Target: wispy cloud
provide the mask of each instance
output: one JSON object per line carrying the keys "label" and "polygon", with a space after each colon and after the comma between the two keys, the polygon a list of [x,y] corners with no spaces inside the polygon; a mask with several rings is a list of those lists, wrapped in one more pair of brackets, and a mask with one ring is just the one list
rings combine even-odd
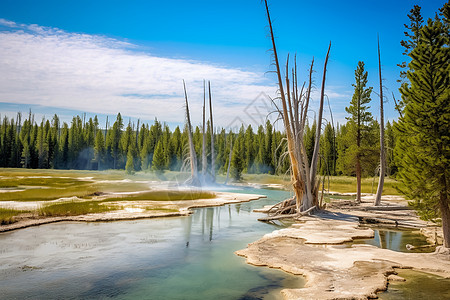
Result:
{"label": "wispy cloud", "polygon": [[275,85],[263,74],[188,60],[158,57],[146,52],[140,51],[139,47],[130,43],[102,36],[66,32],[60,29],[33,25],[19,24],[0,18],[0,102],[16,103],[61,108],[93,113],[112,114],[120,112],[124,115],[148,120],[159,119],[174,123],[182,123],[184,118],[183,108],[184,102],[182,79],[186,80],[194,122],[200,122],[200,114],[203,96],[203,79],[211,80],[217,126],[225,126],[239,114],[244,121],[252,122],[242,111],[262,92],[272,95],[277,91]]}

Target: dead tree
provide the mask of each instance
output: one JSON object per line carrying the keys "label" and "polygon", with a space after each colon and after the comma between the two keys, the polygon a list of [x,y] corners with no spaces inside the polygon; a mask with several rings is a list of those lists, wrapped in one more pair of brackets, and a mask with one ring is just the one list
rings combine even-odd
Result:
{"label": "dead tree", "polygon": [[216,178],[215,177],[215,154],[214,131],[213,120],[212,105],[211,88],[210,81],[208,81],[209,98],[210,116],[210,122],[211,142],[211,178],[213,183],[215,183]]}
{"label": "dead tree", "polygon": [[381,199],[384,183],[384,178],[386,170],[385,146],[384,143],[384,121],[383,98],[382,80],[381,69],[381,62],[380,53],[379,38],[378,40],[378,54],[379,70],[380,92],[380,174],[378,186],[374,204],[376,206],[380,205]]}
{"label": "dead tree", "polygon": [[187,126],[188,132],[189,154],[190,158],[191,176],[189,179],[187,179],[185,183],[190,185],[194,185],[196,186],[200,185],[200,182],[198,178],[197,158],[196,154],[193,141],[192,128],[191,124],[190,117],[188,102],[188,98],[186,88],[185,82],[183,79],[183,83],[185,98],[186,112]]}
{"label": "dead tree", "polygon": [[295,59],[294,67],[290,77],[289,62],[289,55],[286,64],[285,83],[283,83],[281,70],[279,62],[267,0],[264,0],[269,27],[275,66],[276,70],[281,106],[278,110],[284,125],[286,133],[287,145],[290,162],[292,182],[294,194],[293,198],[281,202],[273,208],[275,214],[282,213],[292,213],[292,205],[295,204],[295,215],[299,215],[303,212],[309,212],[314,210],[314,207],[318,208],[317,202],[319,185],[316,179],[317,166],[319,155],[321,125],[323,109],[326,70],[331,44],[329,45],[325,61],[322,82],[316,139],[311,165],[308,164],[308,159],[303,138],[311,92],[313,63],[311,66],[308,88],[304,96],[303,90],[299,93],[298,89],[297,68]]}
{"label": "dead tree", "polygon": [[206,94],[206,88],[205,79],[203,82],[203,115],[202,134],[202,182],[204,183],[206,182],[207,168],[207,161],[206,144],[205,115]]}

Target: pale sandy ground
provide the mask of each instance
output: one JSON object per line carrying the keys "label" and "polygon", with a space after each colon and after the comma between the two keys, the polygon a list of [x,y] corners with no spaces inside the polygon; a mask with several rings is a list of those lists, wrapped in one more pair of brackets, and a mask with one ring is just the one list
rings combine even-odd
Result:
{"label": "pale sandy ground", "polygon": [[288,228],[275,231],[252,243],[245,249],[235,252],[241,256],[246,257],[247,262],[252,265],[278,268],[293,274],[306,276],[307,283],[304,288],[294,289],[284,289],[281,293],[285,299],[361,299],[376,298],[376,291],[382,291],[386,289],[388,280],[403,280],[395,276],[395,268],[409,268],[450,278],[450,253],[444,251],[432,253],[402,253],[380,248],[370,245],[357,244],[349,246],[341,244],[354,239],[373,237],[374,233],[371,228],[361,228],[359,222],[362,217],[376,220],[403,223],[418,228],[426,226],[426,222],[420,221],[413,211],[404,209],[405,200],[397,197],[384,197],[383,202],[383,208],[395,206],[403,207],[398,210],[379,211],[371,210],[371,203],[363,203],[362,207],[350,206],[345,207],[331,206],[330,211],[313,216],[302,217],[301,221]]}
{"label": "pale sandy ground", "polygon": [[[175,201],[126,201],[114,202],[122,209],[103,213],[99,213],[76,216],[58,217],[37,217],[31,214],[25,214],[17,218],[18,221],[12,224],[4,225],[0,226],[0,232],[15,230],[32,226],[64,221],[83,221],[87,222],[127,220],[138,219],[161,217],[184,216],[188,215],[193,212],[189,209],[204,207],[218,206],[255,200],[266,197],[265,195],[249,194],[243,194],[223,192],[214,192],[217,198],[211,199],[204,199]],[[40,207],[41,203],[32,201],[26,202],[1,201],[0,205],[4,204],[4,206],[15,209],[35,209]],[[75,197],[73,198],[64,198],[56,200],[53,202],[70,201],[84,201]],[[165,211],[160,209],[179,210],[177,211]],[[148,210],[152,208],[153,206],[156,210]]]}

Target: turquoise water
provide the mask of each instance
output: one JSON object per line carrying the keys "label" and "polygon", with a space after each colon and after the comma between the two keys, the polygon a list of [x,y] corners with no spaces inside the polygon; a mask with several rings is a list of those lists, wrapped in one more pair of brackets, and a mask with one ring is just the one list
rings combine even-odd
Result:
{"label": "turquoise water", "polygon": [[388,291],[378,294],[379,299],[386,300],[405,299],[409,299],[413,300],[418,299],[423,299],[446,300],[450,299],[450,279],[418,271],[397,269],[398,275],[406,279],[406,282],[390,282],[388,286]]}
{"label": "turquoise water", "polygon": [[393,250],[393,251],[410,253],[429,252],[434,252],[436,247],[417,248],[412,250],[408,250],[405,245],[409,244],[417,247],[424,246],[429,244],[425,236],[421,234],[419,230],[411,230],[389,229],[379,227],[377,228],[372,228],[374,231],[374,238],[370,239],[359,239],[354,241],[353,243],[358,244],[368,244],[376,246],[380,248]]}
{"label": "turquoise water", "polygon": [[87,299],[92,298],[144,299],[277,299],[282,288],[303,286],[305,280],[278,270],[251,266],[245,263],[245,259],[234,254],[236,250],[242,249],[265,234],[283,226],[263,223],[256,220],[260,215],[251,210],[288,198],[289,194],[284,191],[241,188],[233,191],[244,193],[266,194],[268,198],[240,204],[198,209],[190,217],[183,217],[100,223],[56,223],[0,234],[0,298],[9,299]]}

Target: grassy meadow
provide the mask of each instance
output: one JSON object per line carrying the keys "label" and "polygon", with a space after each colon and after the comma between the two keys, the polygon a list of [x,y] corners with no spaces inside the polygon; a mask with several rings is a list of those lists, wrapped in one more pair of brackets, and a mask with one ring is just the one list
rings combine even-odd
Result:
{"label": "grassy meadow", "polygon": [[[325,190],[341,193],[356,193],[356,177],[344,176],[330,176],[325,178]],[[262,184],[280,184],[290,188],[290,180],[289,176],[279,176],[267,174],[243,174],[243,182],[250,182]],[[391,178],[386,177],[384,183],[383,194],[388,195],[401,195],[395,187],[401,186],[401,183]],[[378,182],[378,177],[372,178],[363,178],[361,183],[362,193],[376,193]],[[321,181],[324,177],[320,177]]]}
{"label": "grassy meadow", "polygon": [[[189,175],[188,173],[172,172],[166,172],[162,174],[141,172],[129,176],[125,171],[88,171],[66,170],[0,169],[0,201],[41,202],[40,208],[33,212],[39,216],[70,216],[104,212],[123,208],[119,203],[123,201],[159,201],[163,204],[169,201],[180,201],[200,199],[211,199],[215,197],[214,193],[205,191],[177,190],[155,190],[158,186],[158,182],[165,181],[183,182]],[[325,189],[335,192],[346,193],[356,193],[356,177],[333,176],[325,179]],[[244,174],[243,182],[266,184],[280,184],[290,189],[289,177],[264,174]],[[1,225],[13,223],[18,215],[32,212],[28,210],[17,210],[6,207],[0,209],[0,221]],[[376,192],[378,178],[363,178],[362,183],[362,193]],[[399,183],[392,179],[386,177],[383,194],[398,195],[396,187]],[[174,209],[165,207],[143,207],[150,210],[175,211]],[[218,175],[216,180],[220,183],[225,181],[225,175]]]}
{"label": "grassy meadow", "polygon": [[[118,203],[122,201],[165,201],[177,201],[201,199],[210,199],[215,197],[214,193],[201,191],[179,190],[168,191],[160,190],[150,190],[151,186],[156,189],[158,182],[167,180],[183,182],[190,174],[175,172],[167,172],[163,174],[147,173],[138,173],[130,176],[123,171],[94,171],[60,170],[0,169],[0,201],[39,202],[41,206],[35,211],[27,211],[8,208],[0,208],[0,221],[2,225],[13,223],[16,217],[24,213],[33,213],[37,216],[72,216],[93,213],[98,213],[121,209],[124,208]],[[178,210],[161,206],[141,206],[146,210],[172,212]]]}

